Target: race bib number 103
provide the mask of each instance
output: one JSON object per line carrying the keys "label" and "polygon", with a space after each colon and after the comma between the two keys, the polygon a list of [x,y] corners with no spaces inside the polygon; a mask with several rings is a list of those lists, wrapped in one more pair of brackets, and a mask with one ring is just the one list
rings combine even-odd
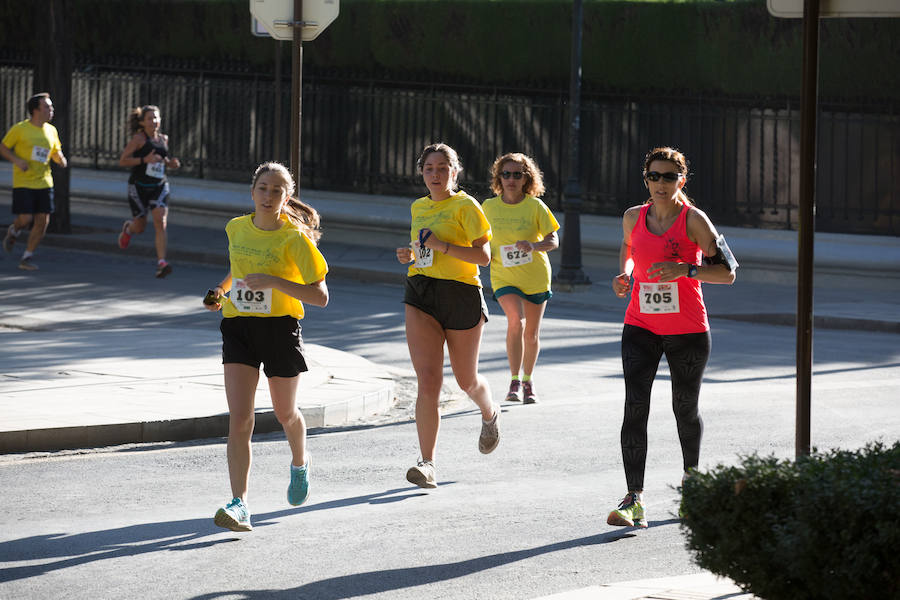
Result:
{"label": "race bib number 103", "polygon": [[272,299],[272,288],[267,288],[259,290],[251,290],[242,279],[235,279],[232,288],[229,298],[239,312],[248,313],[261,313],[266,314],[271,313]]}

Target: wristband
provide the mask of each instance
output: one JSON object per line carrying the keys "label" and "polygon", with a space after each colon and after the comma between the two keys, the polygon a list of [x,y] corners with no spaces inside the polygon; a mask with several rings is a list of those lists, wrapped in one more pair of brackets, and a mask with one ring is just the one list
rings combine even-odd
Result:
{"label": "wristband", "polygon": [[697,274],[698,269],[697,265],[693,264],[690,264],[688,268],[687,278],[694,278]]}

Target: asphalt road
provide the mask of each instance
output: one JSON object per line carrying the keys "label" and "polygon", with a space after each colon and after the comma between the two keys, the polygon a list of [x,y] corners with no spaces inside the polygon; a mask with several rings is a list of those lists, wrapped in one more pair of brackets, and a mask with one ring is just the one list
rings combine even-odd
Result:
{"label": "asphalt road", "polygon": [[[282,434],[257,435],[249,501],[255,529],[251,534],[237,534],[214,527],[211,515],[228,497],[224,439],[119,447],[89,451],[0,456],[0,481],[5,507],[0,513],[0,598],[181,598],[185,599],[294,598],[531,598],[601,583],[695,573],[676,518],[681,463],[664,364],[654,390],[646,491],[651,528],[639,532],[606,526],[604,517],[625,492],[618,442],[624,392],[619,354],[621,312],[550,302],[536,382],[544,402],[534,406],[504,405],[499,450],[486,457],[477,452],[478,414],[448,380],[449,395],[438,448],[438,489],[427,493],[406,483],[403,473],[417,458],[416,433],[407,408],[379,421],[311,434],[312,494],[307,506],[292,508],[284,501],[289,453]],[[10,258],[0,264],[4,314],[27,314],[31,325],[49,330],[128,328],[139,345],[142,329],[159,326],[206,332],[216,326],[215,316],[196,311],[196,301],[222,269],[181,264],[168,280],[155,280],[146,260],[43,248],[41,277],[16,271]],[[701,467],[736,462],[737,456],[757,451],[786,458],[794,455],[794,328],[713,319],[713,351],[700,401],[706,427]],[[875,439],[894,440],[900,430],[900,345],[896,334],[822,330],[815,337],[812,440],[819,449],[857,447]],[[331,279],[331,305],[309,311],[303,330],[307,341],[356,353],[399,372],[409,368],[398,286]],[[499,398],[506,388],[505,323],[497,304],[488,302],[494,315],[487,327],[481,364]],[[218,361],[217,348],[211,346],[209,361]]]}

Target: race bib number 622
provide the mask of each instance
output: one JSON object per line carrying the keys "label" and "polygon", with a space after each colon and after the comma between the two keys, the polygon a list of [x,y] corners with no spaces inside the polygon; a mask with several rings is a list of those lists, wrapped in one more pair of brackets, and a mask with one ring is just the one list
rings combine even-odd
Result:
{"label": "race bib number 622", "polygon": [[500,247],[502,262],[504,267],[512,267],[527,264],[532,262],[532,253],[528,251],[518,249],[515,244],[510,245],[505,245]]}

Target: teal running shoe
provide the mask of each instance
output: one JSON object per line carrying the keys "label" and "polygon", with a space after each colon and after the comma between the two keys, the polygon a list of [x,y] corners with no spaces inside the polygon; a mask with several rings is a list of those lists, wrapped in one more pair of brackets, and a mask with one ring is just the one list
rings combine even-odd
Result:
{"label": "teal running shoe", "polygon": [[607,524],[617,526],[623,526],[644,528],[648,527],[645,510],[643,504],[639,501],[634,493],[628,493],[621,502],[617,508],[609,513],[607,520]]}
{"label": "teal running shoe", "polygon": [[304,466],[298,468],[291,465],[291,480],[287,492],[287,498],[290,505],[299,506],[306,502],[309,496],[309,458]]}
{"label": "teal running shoe", "polygon": [[214,522],[217,526],[234,531],[243,532],[252,531],[252,526],[250,520],[251,514],[241,498],[234,498],[231,502],[224,507],[218,509],[214,518]]}

